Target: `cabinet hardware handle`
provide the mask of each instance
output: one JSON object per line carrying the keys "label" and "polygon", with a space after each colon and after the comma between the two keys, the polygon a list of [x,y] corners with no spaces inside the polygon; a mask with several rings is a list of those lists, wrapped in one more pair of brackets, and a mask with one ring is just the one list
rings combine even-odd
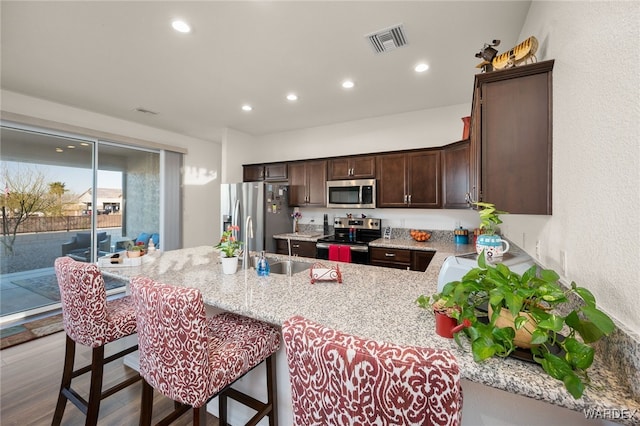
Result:
{"label": "cabinet hardware handle", "polygon": [[411,204],[411,199],[412,195],[409,195],[408,198],[408,204]]}
{"label": "cabinet hardware handle", "polygon": [[397,254],[391,253],[385,253],[385,257],[395,257],[396,255]]}
{"label": "cabinet hardware handle", "polygon": [[404,196],[404,204],[407,204],[408,197],[406,193]]}
{"label": "cabinet hardware handle", "polygon": [[291,247],[295,248],[299,248],[301,246],[299,244],[295,244]]}
{"label": "cabinet hardware handle", "polygon": [[[467,192],[465,196],[465,199],[468,204],[473,204],[477,201],[473,200],[472,193],[473,192]],[[475,190],[475,185],[473,188],[474,192]]]}

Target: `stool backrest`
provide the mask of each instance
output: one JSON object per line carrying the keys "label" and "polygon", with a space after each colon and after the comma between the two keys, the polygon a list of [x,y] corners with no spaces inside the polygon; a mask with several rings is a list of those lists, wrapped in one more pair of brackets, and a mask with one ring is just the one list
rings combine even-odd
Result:
{"label": "stool backrest", "polygon": [[282,328],[290,374],[295,424],[299,426],[322,425],[461,425],[462,397],[459,368],[453,355],[445,350],[398,345],[359,338],[315,323],[297,315],[286,321]]}
{"label": "stool backrest", "polygon": [[108,342],[107,336],[110,325],[106,307],[107,303],[105,283],[100,270],[95,264],[77,261],[67,256],[57,258],[54,263],[61,299],[64,329],[68,336],[78,343],[91,347],[99,347]]}
{"label": "stool backrest", "polygon": [[140,374],[152,387],[173,400],[196,407],[202,406],[211,395],[212,375],[209,359],[206,312],[200,292],[196,289],[179,287],[158,283],[147,277],[136,277],[131,280],[130,288],[135,307],[139,347]]}

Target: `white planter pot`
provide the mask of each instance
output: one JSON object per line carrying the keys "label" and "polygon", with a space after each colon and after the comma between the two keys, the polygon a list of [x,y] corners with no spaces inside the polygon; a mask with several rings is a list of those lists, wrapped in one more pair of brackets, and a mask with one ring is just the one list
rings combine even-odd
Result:
{"label": "white planter pot", "polygon": [[221,260],[224,274],[235,274],[237,270],[238,266],[238,257],[221,257]]}

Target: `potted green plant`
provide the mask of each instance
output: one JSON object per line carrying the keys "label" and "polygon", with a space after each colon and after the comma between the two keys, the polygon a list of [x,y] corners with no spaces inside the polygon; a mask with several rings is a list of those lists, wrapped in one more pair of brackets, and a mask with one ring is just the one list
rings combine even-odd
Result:
{"label": "potted green plant", "polygon": [[241,251],[242,242],[237,239],[234,235],[234,231],[240,231],[239,227],[235,225],[231,225],[224,231],[218,244],[214,247],[220,251],[221,255],[221,260],[223,268],[223,273],[228,274],[233,274],[237,271],[238,261],[238,256],[240,255]]}
{"label": "potted green plant", "polygon": [[509,242],[501,238],[496,233],[497,225],[502,223],[500,215],[509,213],[497,209],[494,204],[486,202],[475,202],[474,204],[479,207],[480,227],[482,234],[477,237],[476,244],[476,250],[479,255],[484,250],[488,258],[499,258],[510,249]]}
{"label": "potted green plant", "polygon": [[[453,308],[447,312],[464,326],[461,331],[469,338],[474,359],[478,362],[494,356],[506,357],[513,353],[517,345],[516,340],[517,331],[529,336],[532,360],[541,365],[546,373],[563,382],[568,392],[577,399],[582,396],[585,384],[589,383],[587,372],[593,361],[595,351],[592,344],[615,329],[614,323],[607,315],[596,307],[596,300],[592,293],[585,288],[577,286],[574,281],[568,289],[558,283],[559,277],[555,271],[533,266],[520,276],[501,263],[491,265],[482,253],[478,259],[478,267],[472,269],[459,281],[450,282],[444,286],[441,292],[431,296],[431,300],[436,301],[442,306]],[[417,302],[421,307],[425,307],[425,299],[422,295]],[[454,337],[461,346],[460,333],[455,333]],[[571,293],[576,297],[572,302],[568,297]],[[510,317],[512,322],[505,322],[505,317]]]}
{"label": "potted green plant", "polygon": [[144,242],[140,242],[135,245],[130,245],[127,249],[127,257],[132,258],[139,257],[143,255],[144,255],[145,251]]}

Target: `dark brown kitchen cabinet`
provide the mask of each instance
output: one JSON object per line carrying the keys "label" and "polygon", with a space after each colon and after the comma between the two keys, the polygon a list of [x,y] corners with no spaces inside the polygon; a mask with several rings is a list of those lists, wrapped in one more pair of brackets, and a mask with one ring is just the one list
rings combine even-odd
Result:
{"label": "dark brown kitchen cabinet", "polygon": [[392,248],[370,247],[370,259],[371,265],[399,269],[418,271],[425,272],[435,253],[434,251],[427,251],[403,249]]}
{"label": "dark brown kitchen cabinet", "polygon": [[408,270],[411,266],[411,251],[406,249],[370,247],[370,261],[371,265],[391,268]]}
{"label": "dark brown kitchen cabinet", "polygon": [[411,250],[411,270],[416,271],[425,272],[435,254],[435,251],[431,251]]}
{"label": "dark brown kitchen cabinet", "polygon": [[274,164],[254,165],[247,165],[243,166],[243,182],[262,181],[283,181],[287,180],[287,163],[272,163]]}
{"label": "dark brown kitchen cabinet", "polygon": [[[316,258],[316,243],[314,242],[294,240],[292,238],[291,243],[291,252],[292,256],[296,256],[312,258]],[[276,253],[279,254],[288,255],[288,245],[287,240],[283,239],[276,239]]]}
{"label": "dark brown kitchen cabinet", "polygon": [[376,178],[376,156],[355,156],[353,157],[345,157],[335,158],[328,161],[328,172],[329,180],[357,179]]}
{"label": "dark brown kitchen cabinet", "polygon": [[447,209],[470,208],[467,196],[470,190],[470,144],[469,140],[464,140],[444,147],[442,151],[442,180],[443,208]]}
{"label": "dark brown kitchen cabinet", "polygon": [[475,77],[470,139],[472,178],[471,199],[494,203],[498,209],[517,214],[552,214],[552,72],[554,60],[532,64],[480,74]]}
{"label": "dark brown kitchen cabinet", "polygon": [[403,207],[426,208],[438,208],[442,206],[441,195],[441,149],[430,149],[403,153],[382,154],[377,157],[378,201],[378,207]]}
{"label": "dark brown kitchen cabinet", "polygon": [[288,166],[289,184],[290,188],[289,193],[289,204],[292,206],[309,206],[322,207],[326,206],[326,194],[327,164],[326,160],[314,160],[291,163]]}
{"label": "dark brown kitchen cabinet", "polygon": [[251,182],[260,181],[264,180],[264,165],[243,165],[243,182]]}

